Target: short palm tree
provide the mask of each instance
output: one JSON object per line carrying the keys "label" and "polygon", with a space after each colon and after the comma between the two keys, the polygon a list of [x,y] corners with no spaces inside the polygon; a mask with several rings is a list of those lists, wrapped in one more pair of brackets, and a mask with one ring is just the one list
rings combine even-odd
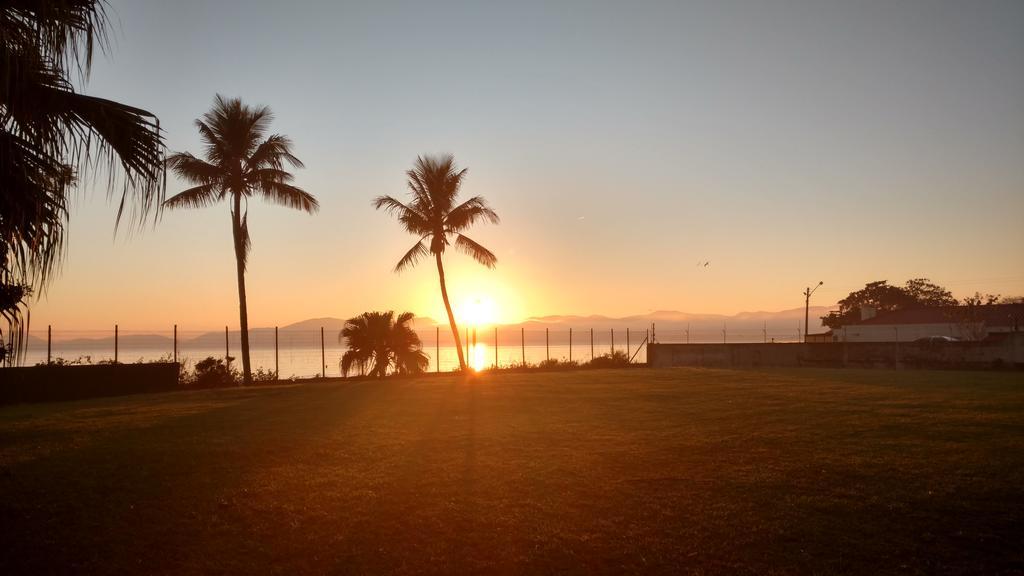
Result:
{"label": "short palm tree", "polygon": [[390,196],[382,196],[374,199],[374,207],[394,214],[407,232],[419,238],[417,242],[397,263],[394,271],[399,272],[414,265],[423,257],[429,254],[434,256],[439,277],[441,294],[455,342],[461,370],[466,370],[466,363],[458,330],[447,292],[442,256],[449,245],[469,255],[488,268],[493,268],[498,260],[491,251],[461,233],[482,219],[497,225],[501,220],[482,196],[475,196],[457,205],[456,203],[467,169],[457,170],[452,154],[438,157],[425,156],[417,158],[414,168],[406,172],[411,200],[406,204]]}
{"label": "short palm tree", "polygon": [[85,82],[95,47],[106,48],[107,20],[104,0],[35,0],[28,2],[0,2],[0,321],[8,326],[8,340],[17,351],[22,348],[29,293],[44,290],[64,255],[64,228],[69,217],[68,198],[78,178],[87,178],[89,170],[107,171],[110,193],[120,192],[118,223],[127,210],[137,223],[160,209],[164,190],[163,144],[157,120],[152,114],[131,106],[75,91],[74,76]]}
{"label": "short palm tree", "polygon": [[274,203],[312,213],[318,209],[318,202],[313,196],[291,184],[294,176],[285,170],[286,164],[299,169],[304,164],[291,153],[291,140],[280,134],[266,135],[272,116],[268,107],[248,107],[238,99],[227,99],[217,94],[212,110],[195,122],[205,146],[206,160],[200,159],[187,152],[175,153],[168,158],[168,165],[175,174],[194,186],[166,200],[165,206],[169,208],[195,208],[209,206],[223,200],[229,201],[235,254],[240,315],[241,344],[244,384],[252,382],[249,348],[245,274],[250,242],[247,220],[247,204],[250,197],[257,196]]}
{"label": "short palm tree", "polygon": [[368,312],[348,320],[339,335],[339,341],[343,341],[348,348],[341,361],[342,372],[346,376],[355,367],[360,373],[379,378],[384,376],[390,371],[397,374],[414,374],[423,372],[429,365],[429,359],[422,350],[422,345],[418,336],[409,325],[414,317],[412,313],[406,312],[395,318],[394,312]]}

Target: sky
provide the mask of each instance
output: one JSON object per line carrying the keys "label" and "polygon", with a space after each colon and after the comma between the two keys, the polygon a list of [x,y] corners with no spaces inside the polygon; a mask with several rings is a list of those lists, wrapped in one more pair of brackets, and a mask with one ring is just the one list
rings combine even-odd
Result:
{"label": "sky", "polygon": [[[721,313],[800,308],[803,288],[824,281],[811,303],[828,306],[869,281],[929,277],[961,296],[979,291],[1024,295],[1024,2],[980,0],[609,2],[587,0],[496,2],[323,2],[110,0],[112,50],[97,58],[85,92],[145,108],[159,117],[169,151],[202,152],[193,121],[209,109],[216,93],[273,108],[273,131],[289,135],[307,168],[296,171],[296,183],[320,199],[316,216],[253,201],[248,218],[253,247],[247,276],[250,326],[282,325],[312,317],[347,317],[378,308],[444,317],[433,263],[396,275],[392,267],[414,242],[391,217],[371,207],[374,196],[405,194],[404,173],[420,154],[451,153],[468,172],[463,194],[486,196],[503,221],[475,228],[467,234],[498,254],[498,267],[489,271],[458,252],[446,255],[449,291],[457,308],[481,299],[502,323],[549,314],[637,315],[657,310]],[[62,274],[32,307],[32,324],[74,329],[237,326],[237,296],[228,205],[163,213],[159,222],[136,233],[115,232],[115,210],[102,187],[86,186],[76,197]],[[172,176],[168,196],[186,188]]]}

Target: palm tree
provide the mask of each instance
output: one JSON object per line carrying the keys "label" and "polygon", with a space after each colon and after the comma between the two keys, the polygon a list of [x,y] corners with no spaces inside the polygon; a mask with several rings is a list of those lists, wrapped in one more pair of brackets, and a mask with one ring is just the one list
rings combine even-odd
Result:
{"label": "palm tree", "polygon": [[482,219],[498,225],[500,219],[482,196],[476,196],[456,205],[461,186],[468,169],[457,170],[452,154],[438,157],[418,157],[413,169],[406,172],[411,199],[407,205],[390,196],[382,196],[374,199],[374,206],[395,215],[406,231],[420,239],[397,263],[394,271],[399,272],[414,265],[427,254],[434,255],[439,278],[441,293],[455,342],[461,370],[466,370],[466,365],[459,333],[448,297],[442,260],[442,256],[449,244],[469,255],[486,267],[493,268],[497,262],[495,254],[461,233]]}
{"label": "palm tree", "polygon": [[281,134],[265,135],[273,116],[269,108],[245,106],[240,99],[227,99],[217,94],[212,110],[195,122],[205,146],[206,161],[186,152],[172,154],[167,161],[174,173],[193,186],[168,199],[164,204],[168,208],[196,208],[210,206],[222,200],[229,201],[235,254],[239,303],[242,357],[244,384],[251,384],[246,292],[244,275],[251,243],[247,223],[247,204],[250,197],[257,196],[274,203],[312,213],[319,208],[317,200],[311,195],[290,183],[294,177],[284,169],[286,164],[299,168],[304,165],[291,152],[292,142]]}
{"label": "palm tree", "polygon": [[163,197],[163,146],[157,118],[142,109],[76,92],[70,77],[87,78],[96,45],[105,50],[107,21],[102,0],[34,0],[30,2],[3,2],[0,6],[0,118],[0,290],[6,295],[0,299],[0,312],[16,349],[21,348],[22,318],[28,307],[27,295],[44,290],[64,255],[64,230],[68,217],[67,200],[77,178],[86,178],[92,169],[107,173],[109,194],[119,192],[118,223],[127,212],[138,225],[150,214],[158,214]]}
{"label": "palm tree", "polygon": [[414,374],[423,372],[429,365],[429,359],[423,351],[420,339],[409,325],[414,317],[412,313],[406,312],[395,318],[393,310],[386,312],[368,312],[348,320],[339,335],[339,342],[344,341],[347,349],[341,360],[342,373],[346,376],[354,368],[358,368],[359,372],[380,378],[386,375],[390,369],[397,374]]}

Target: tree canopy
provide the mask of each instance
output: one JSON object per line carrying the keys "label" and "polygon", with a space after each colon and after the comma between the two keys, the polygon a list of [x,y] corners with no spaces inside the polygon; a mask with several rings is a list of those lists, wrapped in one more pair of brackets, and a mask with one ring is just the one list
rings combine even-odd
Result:
{"label": "tree canopy", "polygon": [[903,286],[890,285],[886,280],[867,283],[864,288],[850,293],[847,297],[839,301],[839,309],[821,317],[824,325],[834,329],[860,319],[860,308],[867,306],[875,308],[879,311],[890,311],[908,308],[935,306],[951,306],[959,304],[950,291],[926,278],[909,279]]}

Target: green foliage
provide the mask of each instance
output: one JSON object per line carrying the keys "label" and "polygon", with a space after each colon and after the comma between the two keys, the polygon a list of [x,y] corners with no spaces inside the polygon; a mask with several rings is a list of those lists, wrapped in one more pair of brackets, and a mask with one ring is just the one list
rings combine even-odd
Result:
{"label": "green foliage", "polygon": [[361,374],[381,378],[389,373],[398,374],[419,374],[429,367],[429,359],[422,349],[422,343],[410,325],[414,315],[408,311],[395,318],[393,310],[386,312],[368,312],[348,320],[339,335],[339,341],[344,341],[347,349],[341,360],[342,373],[346,376],[355,369]]}
{"label": "green foliage", "polygon": [[915,278],[907,281],[903,287],[888,284],[885,280],[867,283],[864,288],[850,293],[847,297],[839,301],[839,309],[821,317],[823,324],[834,329],[850,323],[859,320],[861,307],[870,306],[881,312],[925,306],[952,306],[957,304],[950,291],[924,278]]}

